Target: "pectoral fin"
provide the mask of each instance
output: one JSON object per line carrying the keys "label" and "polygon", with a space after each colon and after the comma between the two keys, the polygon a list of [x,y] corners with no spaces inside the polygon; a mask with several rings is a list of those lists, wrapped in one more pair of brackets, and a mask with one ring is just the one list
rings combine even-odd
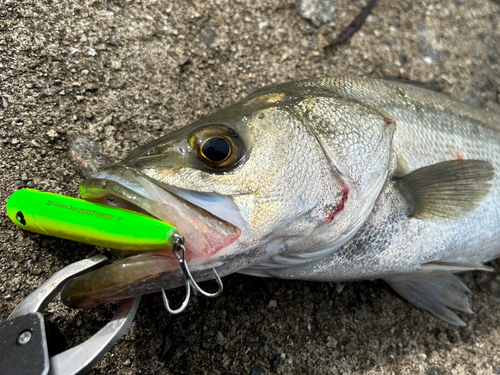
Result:
{"label": "pectoral fin", "polygon": [[490,182],[494,175],[494,168],[488,161],[474,160],[453,160],[439,163],[416,170],[396,180],[395,185],[407,200],[409,208],[409,217],[443,220],[451,220],[465,215],[476,207],[488,193],[490,188]]}

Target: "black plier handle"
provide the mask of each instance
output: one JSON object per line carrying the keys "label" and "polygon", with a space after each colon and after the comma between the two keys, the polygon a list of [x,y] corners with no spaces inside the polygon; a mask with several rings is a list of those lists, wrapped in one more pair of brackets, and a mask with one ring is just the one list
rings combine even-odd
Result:
{"label": "black plier handle", "polygon": [[87,373],[99,360],[122,336],[129,327],[135,316],[141,298],[123,300],[111,321],[88,340],[59,354],[49,357],[44,321],[42,313],[48,304],[61,290],[67,280],[98,267],[109,260],[104,256],[98,255],[87,259],[70,264],[57,272],[26,298],[17,306],[6,321],[0,323],[0,374],[66,375]]}

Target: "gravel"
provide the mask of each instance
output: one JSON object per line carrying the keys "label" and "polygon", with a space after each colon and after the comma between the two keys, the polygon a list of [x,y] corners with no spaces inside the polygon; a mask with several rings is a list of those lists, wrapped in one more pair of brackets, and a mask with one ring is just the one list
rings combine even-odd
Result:
{"label": "gravel", "polygon": [[[69,1],[5,0],[0,3],[0,159],[0,202],[3,208],[9,195],[17,189],[29,187],[76,197],[83,176],[70,154],[71,142],[84,136],[113,161],[119,159],[141,144],[217,110],[263,86],[295,79],[341,74],[402,77],[439,87],[453,96],[499,113],[500,61],[500,4],[489,0],[424,0],[380,1],[359,32],[350,41],[325,56],[321,49],[355,18],[364,3],[347,0],[330,0],[338,18],[317,28],[299,15],[299,3],[291,0],[255,1],[179,1],[155,0]],[[334,284],[254,278],[235,274],[224,279],[224,295],[214,300],[194,296],[185,314],[169,317],[158,294],[144,296],[135,321],[121,341],[97,364],[92,374],[489,374],[500,370],[500,280],[497,263],[492,274],[472,273],[462,276],[469,289],[474,315],[461,315],[468,327],[452,327],[401,300],[387,285],[380,281],[348,283],[339,295]],[[70,263],[97,253],[103,249],[20,231],[0,212],[0,319],[6,319],[13,308],[51,274]],[[110,319],[117,304],[105,305],[83,311],[68,309],[56,300],[44,313],[62,332],[70,346],[89,338]],[[183,289],[169,293],[182,299]]]}

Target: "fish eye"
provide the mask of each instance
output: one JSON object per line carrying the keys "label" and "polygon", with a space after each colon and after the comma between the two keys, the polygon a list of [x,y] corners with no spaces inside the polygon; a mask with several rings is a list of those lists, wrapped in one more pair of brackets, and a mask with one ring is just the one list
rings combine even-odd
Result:
{"label": "fish eye", "polygon": [[215,162],[221,162],[225,160],[229,156],[231,151],[231,147],[229,143],[226,139],[218,137],[213,137],[206,140],[202,145],[200,150],[203,156],[208,160]]}
{"label": "fish eye", "polygon": [[223,125],[209,125],[197,131],[189,140],[190,146],[195,150],[197,158],[209,167],[220,170],[225,170],[235,165],[241,158],[243,154],[243,142],[237,133],[228,127]]}

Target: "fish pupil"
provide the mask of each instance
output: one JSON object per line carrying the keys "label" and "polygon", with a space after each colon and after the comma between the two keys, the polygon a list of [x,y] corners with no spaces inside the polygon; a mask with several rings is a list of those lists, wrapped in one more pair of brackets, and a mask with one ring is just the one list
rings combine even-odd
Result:
{"label": "fish pupil", "polygon": [[230,146],[226,139],[215,137],[207,140],[203,145],[201,150],[204,156],[209,160],[215,162],[220,162],[224,160],[229,156],[230,150]]}

